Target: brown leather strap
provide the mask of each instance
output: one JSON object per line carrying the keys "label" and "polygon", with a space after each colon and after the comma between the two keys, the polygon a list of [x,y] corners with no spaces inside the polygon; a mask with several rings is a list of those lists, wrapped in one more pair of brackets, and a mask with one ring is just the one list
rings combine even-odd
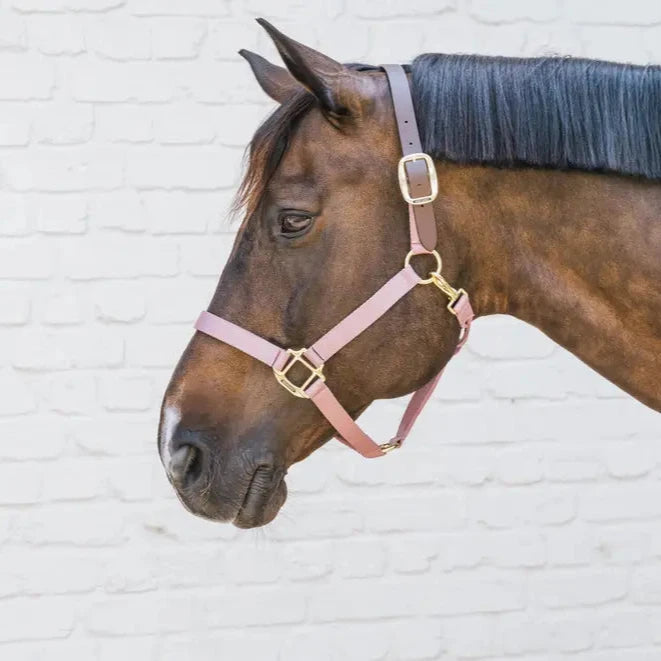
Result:
{"label": "brown leather strap", "polygon": [[[402,152],[405,156],[410,154],[422,152],[422,147],[413,105],[410,88],[407,76],[402,66],[395,64],[381,65],[387,76],[391,91]],[[437,240],[436,224],[432,203],[411,205],[420,241],[427,251],[435,250]],[[431,195],[430,180],[427,166],[424,161],[418,160],[405,164],[410,190],[415,197]]]}

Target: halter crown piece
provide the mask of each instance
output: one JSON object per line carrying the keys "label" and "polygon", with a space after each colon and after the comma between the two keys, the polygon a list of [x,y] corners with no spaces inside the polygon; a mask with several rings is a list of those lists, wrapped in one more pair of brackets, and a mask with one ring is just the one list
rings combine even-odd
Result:
{"label": "halter crown piece", "polygon": [[[391,91],[403,155],[398,164],[398,176],[402,195],[408,204],[411,248],[405,259],[404,267],[362,304],[308,348],[284,349],[229,321],[205,311],[198,318],[195,328],[259,360],[272,368],[276,380],[293,396],[311,400],[334,428],[338,439],[367,458],[380,457],[401,445],[432,393],[444,370],[412,395],[395,436],[386,443],[378,444],[365,434],[335,397],[325,382],[324,363],[382,316],[401,298],[419,284],[435,284],[449,299],[447,310],[456,317],[460,330],[455,355],[466,342],[474,315],[467,293],[462,289],[454,289],[441,275],[442,260],[436,249],[436,226],[432,203],[439,191],[433,160],[422,149],[407,76],[401,65],[384,65]],[[421,278],[409,264],[413,256],[430,253],[436,260],[436,269],[426,278]],[[298,385],[290,380],[290,370],[296,363],[308,370],[308,377]]]}

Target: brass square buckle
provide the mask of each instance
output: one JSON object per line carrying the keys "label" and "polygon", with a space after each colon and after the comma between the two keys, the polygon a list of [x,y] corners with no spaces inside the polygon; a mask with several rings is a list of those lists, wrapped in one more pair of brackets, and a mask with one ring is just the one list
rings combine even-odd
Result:
{"label": "brass square buckle", "polygon": [[[304,392],[315,379],[326,380],[323,372],[324,363],[316,367],[303,356],[308,351],[307,347],[296,350],[287,348],[286,352],[291,358],[281,370],[273,368],[276,380],[290,393],[296,397],[309,399],[309,396]],[[311,373],[301,385],[294,384],[287,375],[290,370],[297,362],[302,365]]]}
{"label": "brass square buckle", "polygon": [[[438,182],[437,175],[432,158],[427,153],[414,153],[404,156],[399,160],[398,167],[398,178],[401,191],[404,198],[409,204],[416,205],[420,205],[432,202],[437,197],[438,191]],[[406,164],[417,161],[422,159],[426,165],[430,188],[430,194],[425,196],[414,197],[410,190],[410,186],[406,169]]]}

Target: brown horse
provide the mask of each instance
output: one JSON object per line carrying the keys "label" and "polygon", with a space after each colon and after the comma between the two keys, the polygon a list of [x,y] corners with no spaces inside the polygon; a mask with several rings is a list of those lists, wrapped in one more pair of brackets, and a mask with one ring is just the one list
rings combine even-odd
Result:
{"label": "brown horse", "polygon": [[[419,57],[408,70],[425,150],[434,157],[441,191],[434,204],[444,276],[468,290],[477,316],[507,313],[530,323],[647,406],[661,411],[661,69],[551,58],[535,60],[428,55]],[[280,106],[255,135],[240,200],[246,214],[208,310],[285,347],[305,347],[356,308],[400,268],[409,245],[406,207],[397,184],[396,167],[401,154],[387,81],[380,67],[342,65],[284,35],[262,20],[287,66],[286,70],[242,50],[261,86]],[[288,467],[324,444],[334,431],[309,401],[294,398],[277,383],[271,370],[247,355],[202,333],[196,333],[182,356],[163,400],[158,447],[168,475],[183,503],[195,514],[249,528],[270,522],[286,499],[285,475]],[[417,287],[326,365],[327,378],[340,402],[356,417],[375,399],[402,396],[425,384],[449,360],[457,342],[457,327],[433,287]]]}

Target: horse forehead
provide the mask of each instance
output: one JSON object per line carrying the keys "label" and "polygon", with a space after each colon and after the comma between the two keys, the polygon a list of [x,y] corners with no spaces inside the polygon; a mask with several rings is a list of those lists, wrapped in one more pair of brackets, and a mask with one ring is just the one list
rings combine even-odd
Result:
{"label": "horse forehead", "polygon": [[354,164],[364,166],[364,150],[365,140],[364,131],[353,130],[349,131],[334,127],[318,109],[314,109],[304,117],[292,138],[281,165],[281,172],[288,176],[293,176],[313,173],[332,172],[340,173],[351,169]]}

